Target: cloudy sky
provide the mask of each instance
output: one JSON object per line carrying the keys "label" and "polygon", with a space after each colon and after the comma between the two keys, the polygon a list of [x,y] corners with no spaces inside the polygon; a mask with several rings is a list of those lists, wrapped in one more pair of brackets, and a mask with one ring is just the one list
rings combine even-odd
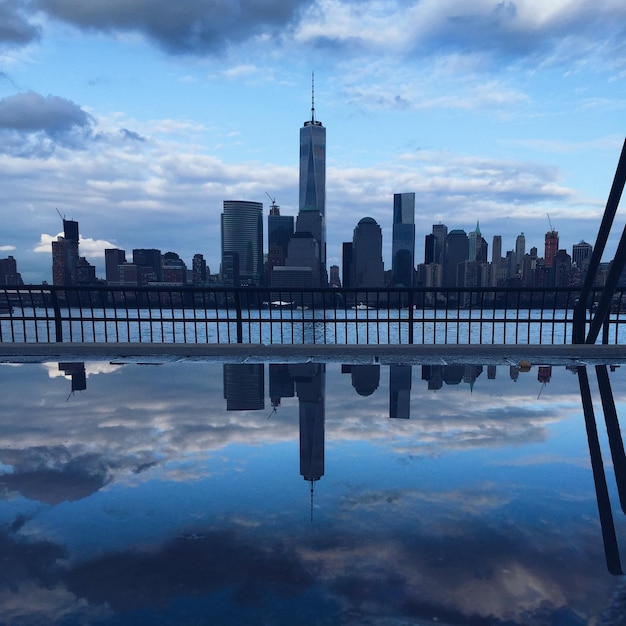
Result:
{"label": "cloudy sky", "polygon": [[270,195],[286,214],[297,214],[298,129],[311,113],[311,71],[315,72],[316,117],[327,127],[327,206],[329,262],[341,265],[340,250],[361,217],[373,216],[383,228],[385,263],[389,264],[392,195],[396,192],[416,192],[417,260],[423,259],[423,240],[434,222],[471,231],[478,220],[485,239],[502,234],[504,249],[511,249],[520,231],[541,253],[550,218],[565,249],[584,238],[593,244],[623,142],[626,101],[626,5],[620,0],[474,0],[189,0],[183,4],[161,0],[0,0],[0,205],[4,222],[0,234],[0,257],[13,254],[26,282],[51,280],[51,241],[62,229],[57,211],[80,222],[83,254],[103,272],[103,247],[151,247],[176,251],[189,264],[194,253],[203,253],[214,273],[219,269],[219,218],[225,198],[263,201],[266,213]]}

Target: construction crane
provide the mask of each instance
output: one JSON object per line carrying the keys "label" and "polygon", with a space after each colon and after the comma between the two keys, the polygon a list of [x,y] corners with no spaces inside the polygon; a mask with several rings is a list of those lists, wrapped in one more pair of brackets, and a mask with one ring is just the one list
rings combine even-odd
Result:
{"label": "construction crane", "polygon": [[270,214],[272,215],[279,214],[279,205],[276,204],[276,198],[272,198],[269,194],[269,193],[265,192],[269,199],[271,203],[270,208]]}
{"label": "construction crane", "polygon": [[550,229],[551,232],[555,232],[555,230],[551,221],[551,219],[549,213],[547,213],[548,221],[549,221]]}

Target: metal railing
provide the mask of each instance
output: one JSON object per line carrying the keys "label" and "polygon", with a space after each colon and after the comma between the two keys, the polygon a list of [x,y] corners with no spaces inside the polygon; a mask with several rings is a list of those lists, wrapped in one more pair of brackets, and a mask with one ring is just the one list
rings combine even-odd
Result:
{"label": "metal railing", "polygon": [[[574,321],[574,310],[579,304],[579,290],[564,288],[474,288],[436,289],[414,288],[302,289],[161,287],[60,287],[44,285],[0,288],[0,342],[59,342],[226,343],[301,344],[565,344],[572,343],[575,324],[588,326],[603,290],[591,291],[584,306],[585,316]],[[626,302],[623,290],[617,289],[613,295],[610,313],[603,324],[601,343],[626,344]]]}

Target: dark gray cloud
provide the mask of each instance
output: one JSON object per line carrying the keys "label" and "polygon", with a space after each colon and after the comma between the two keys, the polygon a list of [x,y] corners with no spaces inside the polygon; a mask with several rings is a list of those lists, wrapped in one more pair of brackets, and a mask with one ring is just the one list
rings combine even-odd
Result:
{"label": "dark gray cloud", "polygon": [[235,43],[266,32],[276,32],[290,23],[301,6],[310,4],[310,0],[241,0],[234,2],[219,0],[187,0],[183,3],[176,3],[169,0],[92,0],[88,3],[81,0],[39,0],[39,6],[51,16],[81,28],[107,32],[118,31],[139,31],[171,53],[200,53],[216,51],[230,43]]}
{"label": "dark gray cloud", "polygon": [[27,20],[24,9],[30,4],[21,0],[3,0],[0,4],[0,45],[5,44],[12,44],[25,45],[40,38],[39,28]]}
{"label": "dark gray cloud", "polygon": [[42,131],[51,136],[68,132],[77,127],[83,128],[91,126],[92,122],[91,116],[75,103],[65,98],[49,95],[45,97],[33,91],[29,91],[0,99],[0,129],[30,132]]}
{"label": "dark gray cloud", "polygon": [[77,104],[65,98],[49,95],[45,97],[33,91],[29,91],[0,99],[0,151],[14,156],[48,158],[59,145],[73,149],[82,149],[86,139],[92,136],[93,118]]}

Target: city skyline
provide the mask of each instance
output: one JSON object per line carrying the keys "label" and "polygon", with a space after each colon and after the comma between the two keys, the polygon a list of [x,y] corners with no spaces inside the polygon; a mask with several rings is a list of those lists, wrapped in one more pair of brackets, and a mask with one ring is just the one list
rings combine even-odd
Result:
{"label": "city skyline", "polygon": [[[539,248],[550,219],[566,249],[584,238],[593,245],[624,136],[622,117],[626,102],[626,60],[622,34],[626,7],[608,0],[598,2],[565,0],[549,7],[535,0],[499,3],[443,2],[355,2],[326,0],[265,4],[249,0],[237,4],[238,15],[218,10],[210,0],[190,2],[173,14],[158,0],[139,5],[132,15],[117,5],[62,0],[33,3],[11,0],[0,5],[0,123],[1,201],[4,221],[0,237],[0,257],[14,256],[26,283],[51,280],[50,245],[62,231],[56,208],[68,219],[81,222],[81,252],[103,276],[105,247],[174,249],[187,261],[201,252],[214,273],[219,264],[220,215],[225,198],[262,202],[268,193],[288,216],[299,213],[298,151],[295,133],[310,109],[310,72],[315,71],[315,114],[328,127],[326,193],[327,265],[341,265],[341,247],[362,217],[372,217],[387,232],[390,199],[394,193],[416,192],[416,260],[424,258],[424,234],[438,221],[470,232],[478,218],[483,232],[503,235],[503,249],[510,249],[520,231]],[[383,237],[385,267],[391,266],[391,237]],[[607,246],[606,261],[615,248]]]}

